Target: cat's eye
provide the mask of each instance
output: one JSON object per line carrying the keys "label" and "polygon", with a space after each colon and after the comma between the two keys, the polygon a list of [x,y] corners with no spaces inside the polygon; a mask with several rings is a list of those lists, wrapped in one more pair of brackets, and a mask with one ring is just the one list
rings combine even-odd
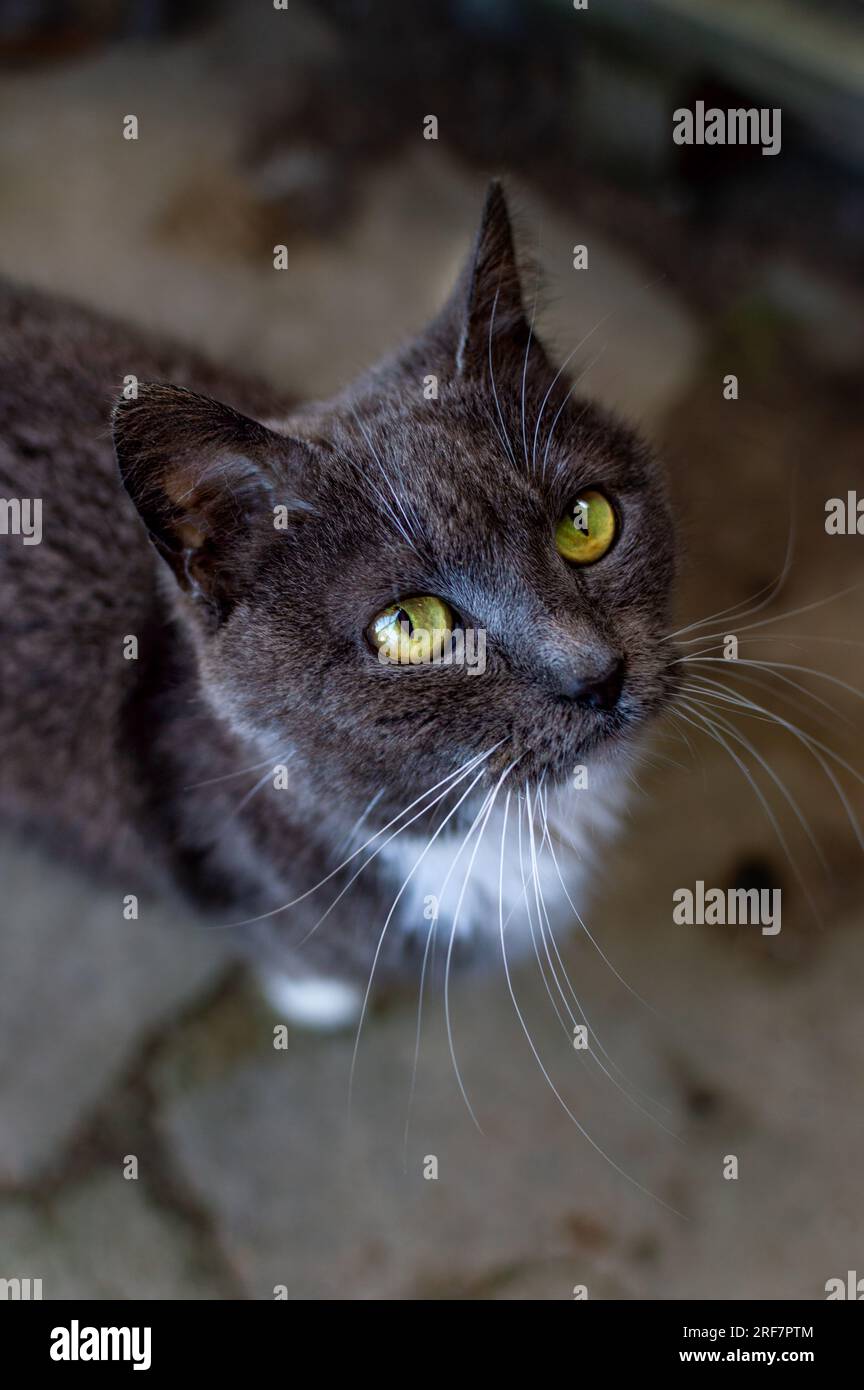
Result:
{"label": "cat's eye", "polygon": [[454,613],[443,600],[435,596],[425,595],[402,599],[386,608],[374,618],[367,631],[368,641],[378,652],[380,661],[403,665],[429,663],[448,650],[455,621]]}
{"label": "cat's eye", "polygon": [[555,536],[557,550],[562,557],[572,563],[586,565],[596,562],[606,554],[614,541],[618,527],[615,510],[604,494],[596,490],[585,490],[574,499],[557,525]]}

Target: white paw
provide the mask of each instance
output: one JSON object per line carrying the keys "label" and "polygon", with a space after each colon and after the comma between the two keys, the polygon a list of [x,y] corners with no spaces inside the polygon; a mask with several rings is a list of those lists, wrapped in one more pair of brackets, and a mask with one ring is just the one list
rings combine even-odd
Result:
{"label": "white paw", "polygon": [[279,1018],[300,1028],[323,1031],[336,1031],[349,1027],[359,1020],[363,997],[360,988],[345,982],[318,977],[297,978],[274,971],[259,974],[259,983],[265,999]]}

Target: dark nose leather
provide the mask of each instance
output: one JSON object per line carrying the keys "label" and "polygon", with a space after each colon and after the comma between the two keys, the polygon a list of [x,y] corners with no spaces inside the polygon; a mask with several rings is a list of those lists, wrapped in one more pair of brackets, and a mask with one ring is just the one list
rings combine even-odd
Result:
{"label": "dark nose leather", "polygon": [[622,690],[625,665],[623,659],[616,657],[604,672],[589,677],[575,676],[561,680],[560,693],[566,698],[583,708],[605,711],[611,711],[616,705]]}

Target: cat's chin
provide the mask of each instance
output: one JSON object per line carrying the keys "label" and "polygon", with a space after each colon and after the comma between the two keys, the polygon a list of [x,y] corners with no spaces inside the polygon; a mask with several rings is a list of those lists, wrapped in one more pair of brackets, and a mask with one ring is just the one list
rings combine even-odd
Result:
{"label": "cat's chin", "polygon": [[520,748],[515,742],[505,747],[500,757],[499,776],[510,763],[515,764],[509,781],[521,783],[527,782],[562,787],[587,783],[585,778],[609,780],[623,767],[629,766],[635,752],[648,735],[651,721],[649,715],[615,711],[611,714],[596,717],[596,724],[583,736],[565,742],[551,753],[531,747]]}

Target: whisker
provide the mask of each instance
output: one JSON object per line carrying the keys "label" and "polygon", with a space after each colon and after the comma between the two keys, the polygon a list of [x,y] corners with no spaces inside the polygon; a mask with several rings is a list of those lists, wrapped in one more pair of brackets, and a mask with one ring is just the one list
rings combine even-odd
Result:
{"label": "whisker", "polygon": [[[418,1007],[414,1054],[405,1129],[403,1139],[403,1162],[407,1170],[407,1147],[416,1081],[421,1034],[422,1009],[426,974],[430,952],[430,947],[434,948],[438,915],[437,910],[431,921],[427,934],[422,963],[418,995]],[[439,905],[443,900],[446,889],[469,839],[471,830],[462,842],[452,859],[446,874],[438,889],[437,898]],[[488,801],[488,797],[479,810],[478,819]]]}
{"label": "whisker", "polygon": [[494,330],[494,324],[500,292],[500,284],[496,291],[490,316],[488,336],[488,363],[492,395],[500,424],[501,431],[500,439],[514,467],[517,467],[516,459],[511,445],[508,436],[495,381],[492,348],[492,342]]}
{"label": "whisker", "polygon": [[[622,310],[624,304],[618,304],[601,317],[583,336],[573,349],[565,357],[544,396],[538,416],[533,437],[531,471],[535,469],[537,447],[539,432],[546,405],[555,387],[571,361],[580,350],[601,327]],[[633,297],[661,282],[665,277],[661,275],[648,280],[635,291]],[[544,464],[543,473],[545,478],[548,445],[544,455]],[[599,353],[586,370],[590,370],[599,358]],[[566,400],[573,389],[572,385],[567,394]]]}
{"label": "whisker", "polygon": [[[483,776],[483,771],[481,770],[429,839],[409,871],[390,907],[377,943],[370,970],[369,978],[363,1000],[353,1052],[349,1078],[348,1099],[349,1119],[351,1113],[354,1077],[361,1034],[367,1010],[377,965],[389,925],[404,892],[418,867],[425,858],[435,841]],[[483,805],[485,805],[492,793],[489,793]]]}
{"label": "whisker", "polygon": [[343,850],[351,844],[383,795],[386,789],[382,786],[369,802],[364,810],[339,845],[339,851]]}
{"label": "whisker", "polygon": [[[538,914],[545,918],[546,929],[566,984],[590,1037],[610,1064],[635,1091],[640,1089],[632,1085],[624,1072],[609,1054],[590,1022],[587,1013],[575,992],[559,950],[543,895],[538,855],[535,849],[532,808],[528,818],[530,834],[535,892],[539,889]],[[592,1061],[633,1107],[666,1132],[673,1133],[649,1111],[635,1100],[626,1087],[616,1079],[591,1046],[588,1051]],[[573,1025],[577,1022],[562,990],[556,969],[551,959],[541,921],[541,931],[551,972]],[[547,839],[551,850],[551,839],[548,835],[548,821],[541,797],[542,787],[538,787],[534,805],[539,806],[544,828],[544,834],[540,849],[540,855]],[[584,1051],[580,1049],[576,1053],[582,1061]]]}
{"label": "whisker", "polygon": [[[765,642],[782,642],[791,644],[817,642],[860,648],[864,647],[864,642],[853,639],[835,637],[825,634],[803,633],[792,633],[772,634],[764,633],[757,639],[741,639],[743,640]],[[700,641],[707,641],[714,637],[718,637],[722,634],[704,634],[698,637],[679,642],[680,646],[691,645]],[[717,641],[705,651],[716,650],[722,646],[722,641]],[[842,592],[834,597],[842,596]],[[723,633],[724,637],[731,634]]]}
{"label": "whisker", "polygon": [[675,717],[675,711],[673,707],[665,711],[665,716],[670,722],[673,734],[684,743],[692,760],[698,758],[704,774],[704,761],[694,748],[693,744],[687,733],[685,728],[679,726],[679,722]]}
{"label": "whisker", "polygon": [[[532,944],[540,975],[553,1009],[565,1035],[569,1040],[570,1030],[561,1015],[546,974],[537,943],[531,906],[528,896],[528,890],[533,885],[536,897],[536,869],[526,878],[524,863],[522,833],[522,810],[529,822],[529,783],[525,782],[525,802],[520,801],[520,812],[517,824],[517,846],[525,907]],[[538,920],[540,916],[538,900],[537,906]],[[542,920],[539,924],[542,938]]]}
{"label": "whisker", "polygon": [[[740,626],[736,624],[736,635],[759,628],[818,609],[858,591],[862,587],[860,582],[810,603],[758,621],[754,623],[748,623]],[[661,640],[665,641],[674,639],[680,643],[680,634],[689,631],[700,624],[694,624],[680,630],[676,633],[665,635]],[[703,634],[692,641],[704,641],[715,638],[722,638],[728,634],[719,632],[717,633]],[[765,602],[750,611],[755,613],[765,607]],[[747,614],[741,614],[737,616],[750,616]],[[705,623],[713,620],[706,618]]]}
{"label": "whisker", "polygon": [[[334,908],[372,861],[389,843],[429,810],[432,807],[426,807],[419,812],[389,837],[385,844],[376,849],[354,874],[311,929],[304,936],[298,944],[298,949],[304,945],[318,929]],[[482,778],[484,774],[482,768],[477,776],[435,833],[427,845],[427,850],[454,812]],[[449,788],[432,805],[438,804],[453,788]]]}
{"label": "whisker", "polygon": [[[795,532],[794,514],[790,508],[789,528],[783,564],[779,575],[748,598],[739,601],[702,619],[680,628],[676,631],[666,635],[662,640],[680,640],[681,636],[720,618],[733,614],[744,605],[744,612],[738,614],[738,617],[750,616],[768,606],[781,590],[789,574],[794,546]],[[763,593],[768,596],[749,610],[745,606],[754,599],[759,599]],[[692,640],[705,640],[698,638]]]}
{"label": "whisker", "polygon": [[[810,826],[798,804],[781,779],[753,745],[728,719],[715,712],[711,716],[720,726],[755,758],[772,780],[792,809],[799,823],[802,827],[822,866],[827,871],[827,862]],[[684,688],[692,692],[695,704],[699,704],[705,699],[705,692],[697,686],[689,686]]]}
{"label": "whisker", "polygon": [[[590,338],[617,310],[611,310],[595,324],[593,328],[587,332],[566,357],[559,368],[544,396],[536,422],[532,445],[532,473],[535,467],[538,438],[544,412],[550,396],[570,362]],[[544,455],[544,477],[545,475],[545,461],[548,454],[548,448]],[[569,398],[570,390],[566,396]]]}
{"label": "whisker", "polygon": [[600,946],[588,928],[573,901],[564,879],[554,847],[553,840],[550,833],[549,842],[550,852],[557,875],[569,906],[581,929],[601,959],[615,977],[633,997],[637,1000],[656,1018],[662,1021],[661,1015],[626,981]]}
{"label": "whisker", "polygon": [[574,380],[557,411],[551,425],[544,450],[542,475],[546,478],[549,452],[559,418],[577,386],[592,369],[603,354],[606,345],[604,344]]}
{"label": "whisker", "polygon": [[[535,287],[533,308],[523,363],[521,383],[521,424],[523,447],[523,453],[526,471],[529,467],[526,432],[525,398],[527,369],[535,323],[539,285],[539,245],[538,245],[537,268],[535,278]],[[533,472],[533,457],[531,468]]]}
{"label": "whisker", "polygon": [[[810,752],[836,791],[860,846],[864,850],[864,837],[857,818],[844,790],[832,768],[823,760],[822,753],[831,758],[860,783],[864,786],[864,778],[858,770],[828,746],[813,736],[806,733],[788,720],[736,692],[725,691],[719,683],[702,677],[709,690],[702,690],[706,697],[712,689],[715,698],[722,699],[735,705],[744,713],[752,717],[759,717],[788,731]],[[753,715],[758,710],[758,716]]]}
{"label": "whisker", "polygon": [[[539,861],[534,841],[533,824],[533,809],[531,797],[531,784],[528,780],[525,785],[525,801],[524,808],[529,837],[531,871],[528,886],[533,886],[539,932],[550,974],[570,1018],[569,1027],[562,1019],[546,979],[545,971],[536,943],[530,911],[530,903],[525,899],[535,957],[554,1008],[569,1044],[572,1031],[577,1022],[562,989],[555,966],[552,960],[544,927],[545,902],[540,884]],[[580,1022],[590,1028],[587,1018],[571,986],[570,992],[580,1013]],[[520,816],[519,841],[520,869],[522,864],[521,831],[521,820]],[[551,936],[548,913],[545,918]],[[584,1063],[585,1059],[579,1052],[579,1060]],[[523,872],[523,892],[526,886]]]}
{"label": "whisker", "polygon": [[[264,920],[288,910],[312,895],[344,869],[377,839],[406,815],[415,805],[424,800],[446,784],[450,784],[441,795],[424,807],[406,824],[411,824],[422,815],[429,811],[451,790],[469,775],[479,763],[485,761],[505,740],[501,739],[483,754],[475,755],[453,773],[448,774],[432,787],[419,795],[413,801],[312,887],[287,903],[269,911],[236,923],[226,924],[228,928],[246,926]],[[391,840],[408,825],[402,827],[371,855],[361,868],[365,868]]]}
{"label": "whisker", "polygon": [[228,814],[217,833],[220,838],[229,826],[233,824],[244,809],[254,797],[272,779],[276,763],[271,763],[265,773],[241,799],[235,808]]}
{"label": "whisker", "polygon": [[556,1087],[543,1061],[530,1033],[515,993],[506,951],[503,912],[503,880],[504,852],[510,796],[508,791],[505,807],[501,841],[499,876],[499,939],[503,965],[508,992],[518,1020],[533,1056],[553,1095],[574,1126],[595,1152],[607,1162],[618,1174],[639,1191],[677,1216],[685,1219],[681,1213],[642,1185],[610,1157],[577,1119]]}
{"label": "whisker", "polygon": [[[755,687],[783,700],[810,719],[818,718],[810,706],[790,695],[783,689],[779,689],[772,683],[749,670],[734,669],[741,662],[730,662],[728,675]],[[812,701],[829,712],[834,720],[838,720],[846,724],[851,728],[855,727],[854,721],[835,706],[812,691],[806,686],[777,671],[767,671],[765,674],[805,695]],[[691,673],[691,679],[708,679],[702,672]],[[823,717],[817,721],[824,724],[828,722]]]}
{"label": "whisker", "polygon": [[[696,718],[692,721],[696,729],[700,728],[709,733],[728,754],[747,780],[760,803],[769,821],[816,920],[821,923],[822,918],[815,904],[798,865],[793,856],[778,820],[764,794],[747,766],[718,730],[714,721],[688,701],[683,699],[679,702]],[[688,715],[682,715],[686,720]]]}
{"label": "whisker", "polygon": [[[454,913],[451,928],[445,965],[444,982],[445,1021],[451,1060],[462,1097],[476,1127],[482,1133],[481,1127],[468,1097],[457,1061],[453,1036],[449,993],[451,958],[462,904],[479,847],[499,791],[506,778],[520,759],[516,758],[503,772],[491,794],[491,798],[468,864]],[[465,842],[469,839],[475,828],[472,824]]]}
{"label": "whisker", "polygon": [[[352,415],[365,440],[373,459],[382,475],[398,509],[401,513],[408,531],[399,526],[403,535],[412,549],[417,550],[415,543],[410,534],[412,524],[402,500],[395,488],[376,450],[372,439],[356,409],[352,406]],[[420,524],[416,511],[412,508],[414,520],[413,524],[419,528]]]}
{"label": "whisker", "polygon": [[280,759],[276,758],[269,758],[229,773],[188,785],[182,789],[186,792],[199,789],[220,783],[259,769],[263,767],[271,768]]}
{"label": "whisker", "polygon": [[407,1106],[405,1127],[403,1137],[403,1171],[408,1172],[408,1149],[410,1128],[414,1102],[421,1040],[423,1003],[428,962],[437,923],[437,914],[432,919],[428,930],[423,954],[418,992],[417,1018],[411,1078]]}
{"label": "whisker", "polygon": [[792,670],[828,681],[863,701],[864,692],[837,677],[817,669],[794,663],[777,662],[740,657],[733,663],[722,657],[704,657],[687,657],[681,658],[671,664],[685,664],[691,661],[714,663],[722,662],[725,666],[756,667],[773,671]]}
{"label": "whisker", "polygon": [[[653,1104],[669,1113],[668,1107],[662,1105],[647,1093],[643,1091],[634,1083],[630,1079],[619,1065],[615,1061],[604,1046],[601,1039],[590,1023],[587,1013],[575,992],[570,981],[553,932],[551,926],[551,922],[547,913],[545,913],[547,926],[549,931],[549,935],[557,958],[561,966],[565,981],[576,1005],[593,1041],[609,1063],[619,1074],[631,1089],[637,1093],[642,1095]],[[548,983],[536,943],[527,892],[538,871],[536,866],[527,882],[525,876],[523,864],[524,864],[522,847],[521,824],[521,814],[517,822],[518,848],[520,867],[522,874],[522,896],[525,900],[526,914],[528,918],[529,928],[532,939],[532,944],[539,971],[559,1022],[561,1022],[561,1017]],[[593,1061],[608,1077],[618,1088],[632,1104],[635,1104],[632,1097],[626,1089],[615,1080],[603,1065],[592,1048],[589,1051]],[[561,875],[560,869],[556,863],[555,867],[571,908],[585,930],[595,947],[599,952],[599,947],[597,947],[581,920],[569,896],[569,893]],[[662,1128],[667,1129],[656,1117],[642,1107],[637,1105],[638,1109],[656,1123]],[[552,845],[551,838],[548,833],[548,823],[544,832],[544,841],[548,842],[554,860],[554,849]],[[505,928],[509,923],[518,904],[510,910],[504,924]],[[585,1060],[580,1049],[579,1054],[579,1062],[585,1066]],[[605,961],[613,973],[617,974],[610,962]],[[571,1020],[575,1025],[575,1020],[571,1011],[568,1005],[568,1013],[570,1013]],[[630,988],[622,978],[621,981],[629,990]],[[569,1041],[570,1035],[565,1026],[565,1031]],[[639,996],[631,989],[634,997],[639,998]],[[552,967],[553,975],[555,974],[554,967]],[[672,1131],[666,1130],[666,1132],[672,1134]],[[656,1011],[649,1010],[656,1015]],[[645,1007],[651,1009],[646,1003]],[[640,999],[640,1002],[646,1002]],[[604,954],[600,952],[601,956]],[[557,977],[556,984],[558,984]]]}

